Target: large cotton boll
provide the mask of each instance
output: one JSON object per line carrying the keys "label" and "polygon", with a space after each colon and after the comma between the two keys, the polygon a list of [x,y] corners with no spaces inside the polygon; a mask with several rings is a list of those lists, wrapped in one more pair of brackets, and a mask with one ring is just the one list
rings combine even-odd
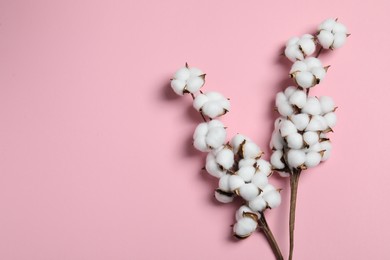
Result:
{"label": "large cotton boll", "polygon": [[184,67],[182,68],[181,68],[174,74],[174,78],[177,79],[184,81],[188,80],[188,77],[189,79],[191,73],[190,72],[188,68]]}
{"label": "large cotton boll", "polygon": [[289,148],[295,149],[299,149],[302,148],[303,144],[303,138],[301,134],[299,133],[292,133],[286,137],[286,141]]}
{"label": "large cotton boll", "polygon": [[214,149],[219,147],[223,145],[225,141],[227,133],[225,128],[217,127],[216,127],[209,129],[209,130],[206,136],[206,142],[208,146],[213,148]]}
{"label": "large cotton boll", "polygon": [[259,196],[258,196],[254,199],[248,203],[249,207],[254,211],[256,211],[260,212],[264,211],[267,205],[266,201],[265,201],[261,195]]}
{"label": "large cotton boll", "polygon": [[234,162],[234,155],[232,150],[225,148],[223,149],[217,153],[216,158],[216,162],[225,169],[229,169],[233,166]]}
{"label": "large cotton boll", "polygon": [[308,37],[304,37],[299,40],[298,44],[301,48],[305,55],[312,55],[314,52],[316,47],[314,42],[313,39],[313,38]]}
{"label": "large cotton boll", "polygon": [[240,176],[236,175],[231,175],[229,179],[229,188],[233,191],[240,188],[241,186],[245,184],[245,183],[244,179]]}
{"label": "large cotton boll", "polygon": [[200,89],[204,84],[204,80],[200,77],[191,77],[187,80],[186,89],[186,90],[190,92],[190,93],[194,93],[200,90]]}
{"label": "large cotton boll", "polygon": [[310,152],[306,154],[305,166],[309,168],[311,168],[317,166],[321,161],[321,155],[317,152]]}
{"label": "large cotton boll", "polygon": [[298,85],[303,88],[309,88],[315,85],[316,83],[314,75],[310,72],[308,71],[304,71],[300,72],[297,72],[295,76],[295,80]]}
{"label": "large cotton boll", "polygon": [[298,59],[299,60],[303,60],[304,57],[302,52],[300,50],[298,45],[291,45],[286,47],[284,53],[285,55],[289,60],[294,62],[295,61]]}
{"label": "large cotton boll", "polygon": [[334,36],[331,32],[324,30],[322,30],[317,36],[317,38],[321,46],[325,49],[329,49],[332,45],[334,40]]}
{"label": "large cotton boll", "polygon": [[295,61],[290,70],[290,74],[291,74],[298,71],[307,71],[308,69],[308,68],[305,62],[303,61]]}
{"label": "large cotton boll", "polygon": [[305,113],[312,115],[317,115],[321,114],[322,110],[321,111],[321,106],[319,100],[315,97],[308,97],[305,105],[302,109],[302,112]]}
{"label": "large cotton boll", "polygon": [[280,126],[280,132],[282,137],[285,137],[290,134],[298,132],[297,131],[297,129],[293,123],[289,120],[284,120]]}
{"label": "large cotton boll", "polygon": [[310,120],[309,115],[304,113],[302,113],[300,114],[292,115],[291,118],[291,120],[297,129],[300,131],[304,130],[307,126]]}
{"label": "large cotton boll", "polygon": [[267,192],[263,196],[264,200],[265,200],[270,208],[274,208],[278,207],[281,203],[281,197],[279,192],[275,190]]}
{"label": "large cotton boll", "polygon": [[309,146],[314,144],[318,142],[319,140],[319,136],[317,132],[306,131],[303,135],[304,142],[308,145],[309,145]]}
{"label": "large cotton boll", "polygon": [[171,82],[171,86],[174,92],[179,95],[184,95],[184,89],[186,85],[186,82],[182,80],[177,79],[173,79]]}
{"label": "large cotton boll", "polygon": [[246,182],[250,182],[255,173],[256,169],[252,166],[245,166],[243,167],[242,167],[235,173],[239,176]]}
{"label": "large cotton boll", "polygon": [[215,118],[225,114],[225,110],[224,109],[218,101],[208,101],[210,102],[205,103],[202,108],[202,113],[206,116],[210,118]]}
{"label": "large cotton boll", "polygon": [[257,226],[258,225],[256,221],[249,217],[243,217],[236,222],[233,227],[233,231],[236,237],[245,238],[249,236],[256,230]]}
{"label": "large cotton boll", "polygon": [[292,149],[288,151],[287,157],[288,163],[290,167],[296,168],[304,164],[306,158],[305,153],[305,152],[301,150],[296,150]]}
{"label": "large cotton boll", "polygon": [[239,188],[239,193],[242,198],[247,201],[251,201],[252,200],[257,196],[259,195],[259,188],[255,185],[252,183],[247,183],[243,185]]}
{"label": "large cotton boll", "polygon": [[252,179],[251,182],[259,188],[262,189],[268,184],[268,178],[266,174],[261,172],[258,172],[254,174]]}
{"label": "large cotton boll", "polygon": [[290,104],[297,106],[298,108],[302,108],[305,104],[306,102],[307,96],[305,92],[300,90],[296,90],[290,97],[289,100]]}
{"label": "large cotton boll", "polygon": [[245,142],[242,148],[243,150],[243,157],[246,158],[257,158],[261,156],[262,152],[260,148],[254,143],[250,141],[246,141],[248,142]]}
{"label": "large cotton boll", "polygon": [[268,177],[269,173],[270,175],[272,171],[272,167],[270,163],[270,162],[267,161],[263,159],[258,159],[256,162],[258,168],[260,172],[261,172],[267,175]]}

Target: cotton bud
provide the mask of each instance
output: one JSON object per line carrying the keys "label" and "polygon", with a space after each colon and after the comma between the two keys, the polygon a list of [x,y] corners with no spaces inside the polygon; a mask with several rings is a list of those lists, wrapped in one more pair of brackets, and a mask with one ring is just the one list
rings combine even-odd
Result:
{"label": "cotton bud", "polygon": [[263,173],[267,176],[271,174],[272,170],[272,165],[267,161],[263,159],[258,159],[256,162],[258,169],[261,173]]}
{"label": "cotton bud", "polygon": [[297,133],[292,133],[286,137],[286,141],[289,148],[295,149],[299,149],[302,148],[303,144],[303,138],[301,134]]}
{"label": "cotton bud", "polygon": [[183,95],[186,93],[194,93],[198,91],[203,86],[205,82],[204,77],[205,79],[205,74],[200,70],[196,68],[189,68],[187,64],[186,65],[186,66],[180,69],[175,73],[173,78],[171,81],[171,86],[175,93],[179,95]]}
{"label": "cotton bud", "polygon": [[321,161],[322,156],[317,152],[310,152],[306,154],[305,166],[309,168],[317,166]]}
{"label": "cotton bud", "polygon": [[226,137],[226,130],[224,126],[220,121],[216,120],[212,120],[212,121],[200,123],[195,130],[193,137],[194,143],[195,148],[203,152],[206,152],[219,147],[222,146],[225,141]]}
{"label": "cotton bud", "polygon": [[306,158],[305,153],[305,152],[301,150],[297,150],[292,149],[287,152],[287,158],[289,166],[293,168],[297,168],[302,165],[304,164]]}
{"label": "cotton bud", "polygon": [[323,116],[317,115],[316,115],[312,117],[306,129],[308,131],[323,131],[327,129],[328,125],[326,120]]}
{"label": "cotton bud", "polygon": [[240,176],[236,175],[231,175],[229,179],[229,188],[233,191],[239,189],[242,185],[246,184],[245,183],[244,179]]}
{"label": "cotton bud", "polygon": [[328,128],[332,128],[336,125],[337,119],[336,114],[333,112],[329,112],[331,113],[327,113],[324,117],[326,121],[328,126],[330,127]]}
{"label": "cotton bud", "polygon": [[273,189],[265,192],[263,193],[263,197],[267,204],[270,208],[274,208],[279,206],[281,202],[281,197],[279,191],[275,190],[272,185],[271,185]]}
{"label": "cotton bud", "polygon": [[242,205],[236,212],[235,217],[237,222],[240,219],[246,217],[244,216],[252,215],[254,219],[260,219],[260,214],[258,212],[254,211],[246,205]]}
{"label": "cotton bud", "polygon": [[326,49],[335,49],[340,47],[344,45],[346,41],[346,39],[348,35],[347,29],[344,25],[340,23],[335,19],[327,19],[319,25],[317,38],[322,47]]}
{"label": "cotton bud", "polygon": [[313,145],[319,141],[319,136],[317,132],[314,132],[308,131],[303,134],[303,138],[305,143],[310,146]]}
{"label": "cotton bud", "polygon": [[295,126],[299,131],[303,131],[307,126],[308,125],[310,120],[309,115],[305,113],[300,113],[302,114],[296,114],[291,116],[290,118],[293,123]]}
{"label": "cotton bud", "polygon": [[268,183],[268,178],[266,174],[261,172],[256,172],[252,178],[251,183],[257,186],[258,188],[263,189]]}
{"label": "cotton bud", "polygon": [[309,57],[301,61],[297,61],[293,64],[291,69],[290,74],[294,79],[299,86],[303,88],[308,88],[312,87],[320,82],[324,78],[326,71],[319,59],[313,57]]}
{"label": "cotton bud", "polygon": [[270,161],[272,165],[275,169],[284,169],[285,167],[285,165],[282,161],[283,156],[283,152],[281,150],[277,150],[273,152],[271,156]]}
{"label": "cotton bud", "polygon": [[301,90],[297,90],[290,96],[289,100],[290,104],[297,106],[298,108],[302,108],[306,103],[307,96],[305,92]]}
{"label": "cotton bud", "polygon": [[259,188],[255,185],[252,183],[247,183],[243,185],[239,188],[239,194],[244,200],[249,201],[253,200],[258,194],[259,196]]}
{"label": "cotton bud", "polygon": [[264,199],[262,195],[259,195],[248,203],[249,207],[254,211],[262,212],[263,211],[266,209],[267,203]]}
{"label": "cotton bud", "polygon": [[256,169],[252,166],[245,166],[243,167],[242,167],[235,173],[239,176],[246,182],[250,182],[256,171]]}
{"label": "cotton bud", "polygon": [[234,194],[232,193],[228,193],[217,189],[214,194],[215,197],[219,202],[224,203],[228,203],[232,202],[234,198]]}
{"label": "cotton bud", "polygon": [[234,154],[230,147],[226,146],[225,146],[216,153],[216,160],[217,164],[221,166],[224,169],[231,169],[234,163]]}
{"label": "cotton bud", "polygon": [[321,105],[319,100],[315,97],[308,97],[305,105],[302,110],[303,113],[306,113],[312,115],[317,115],[321,114],[322,110],[321,109]]}
{"label": "cotton bud", "polygon": [[197,95],[195,99],[194,100],[193,105],[196,110],[209,117],[210,118],[215,118],[220,116],[223,115],[230,110],[230,101],[221,94],[217,92],[208,92],[206,93]]}
{"label": "cotton bud", "polygon": [[315,45],[314,38],[311,34],[306,34],[301,37],[294,37],[289,40],[286,45],[286,48],[284,52],[285,55],[290,61],[303,60],[305,56],[313,54],[315,50]]}
{"label": "cotton bud", "polygon": [[241,238],[245,238],[251,235],[257,228],[258,223],[253,218],[249,217],[243,217],[237,221],[233,227],[233,231],[236,237]]}
{"label": "cotton bud", "polygon": [[206,159],[206,163],[205,167],[208,173],[212,176],[216,177],[217,178],[221,178],[225,173],[226,175],[226,169],[222,169],[220,165],[216,162],[215,154],[212,152],[211,152],[207,155]]}
{"label": "cotton bud", "polygon": [[281,123],[280,128],[280,133],[282,137],[285,137],[293,133],[296,133],[297,131],[297,129],[293,123],[289,120],[285,120]]}

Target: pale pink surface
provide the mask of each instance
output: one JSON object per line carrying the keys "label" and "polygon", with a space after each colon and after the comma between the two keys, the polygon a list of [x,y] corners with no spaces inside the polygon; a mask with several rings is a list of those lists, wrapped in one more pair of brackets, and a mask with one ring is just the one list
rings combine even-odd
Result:
{"label": "pale pink surface", "polygon": [[[190,97],[177,98],[168,87],[170,76],[186,61],[201,68],[208,74],[205,89],[221,91],[232,99],[232,110],[224,119],[230,135],[241,132],[250,136],[266,149],[275,115],[272,111],[274,94],[287,84],[287,63],[280,58],[281,47],[289,37],[312,31],[324,18],[337,17],[347,25],[352,35],[343,48],[323,57],[325,64],[332,64],[326,79],[312,93],[332,95],[338,104],[338,124],[333,135],[334,151],[328,162],[304,174],[300,185],[297,214],[295,259],[390,259],[389,192],[388,151],[390,144],[389,133],[389,27],[390,21],[388,1],[290,1],[283,4],[279,1],[62,1],[2,1],[0,7],[0,260],[157,259],[274,259],[263,235],[257,234],[244,241],[234,241],[230,235],[236,205],[220,205],[211,198],[216,182],[199,173],[205,156],[191,148],[191,135],[200,117],[190,109]],[[273,182],[283,189],[283,206],[266,214],[285,255],[288,249],[288,192],[287,179],[273,178]]]}

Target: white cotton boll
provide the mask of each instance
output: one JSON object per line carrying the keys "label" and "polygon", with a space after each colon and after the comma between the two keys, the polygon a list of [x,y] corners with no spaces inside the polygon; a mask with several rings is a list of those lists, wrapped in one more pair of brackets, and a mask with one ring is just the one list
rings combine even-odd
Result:
{"label": "white cotton boll", "polygon": [[245,184],[245,182],[243,178],[237,175],[231,175],[229,179],[229,188],[233,191],[240,188],[241,186]]}
{"label": "white cotton boll", "polygon": [[270,173],[271,175],[272,169],[272,165],[267,161],[263,159],[258,159],[256,162],[257,166],[260,171],[261,172],[267,175],[267,177]]}
{"label": "white cotton boll", "polygon": [[202,114],[209,117],[210,118],[215,118],[224,114],[225,112],[224,108],[219,104],[219,102],[214,101],[210,101],[203,105],[202,110]]}
{"label": "white cotton boll", "polygon": [[272,165],[275,169],[281,169],[285,168],[285,164],[282,162],[283,152],[281,150],[277,150],[273,152],[271,156],[270,161]]}
{"label": "white cotton boll", "polygon": [[319,82],[324,79],[324,78],[326,74],[326,70],[322,67],[316,67],[311,70],[312,73],[318,81]]}
{"label": "white cotton boll", "polygon": [[195,139],[199,137],[203,137],[207,134],[209,127],[208,123],[204,122],[199,124],[198,125],[195,130],[193,135],[193,139]]}
{"label": "white cotton boll", "polygon": [[318,33],[317,38],[320,44],[324,49],[328,49],[332,46],[334,39],[334,35],[329,31],[325,30],[321,30],[319,34]]}
{"label": "white cotton boll", "polygon": [[258,196],[252,200],[248,203],[249,207],[254,211],[256,211],[260,212],[264,211],[267,205],[266,201],[264,200],[262,196]]}
{"label": "white cotton boll", "polygon": [[232,150],[225,148],[223,149],[217,153],[216,158],[216,162],[225,169],[229,169],[233,166],[234,162],[234,154]]}
{"label": "white cotton boll", "polygon": [[310,146],[307,150],[309,152],[318,152],[322,151],[322,148],[321,143],[318,142]]}
{"label": "white cotton boll", "polygon": [[225,127],[223,123],[220,121],[215,119],[210,121],[209,120],[208,125],[209,129],[216,127],[223,128]]}
{"label": "white cotton boll", "polygon": [[215,160],[214,154],[210,153],[207,155],[206,163],[205,167],[207,172],[212,176],[217,177],[215,178],[220,178],[226,174],[226,170],[222,170]]}
{"label": "white cotton boll", "polygon": [[252,183],[258,187],[258,188],[263,189],[268,185],[268,179],[267,174],[260,172],[256,172],[258,173],[255,173],[251,181]]}
{"label": "white cotton boll", "polygon": [[306,131],[303,135],[304,142],[308,145],[310,146],[313,145],[319,141],[319,136],[317,132]]}
{"label": "white cotton boll", "polygon": [[288,151],[287,157],[288,163],[290,167],[296,168],[302,165],[305,161],[305,152],[301,150],[296,150],[292,149]]}
{"label": "white cotton boll", "polygon": [[306,154],[305,166],[309,168],[311,168],[317,166],[321,161],[321,155],[317,152],[310,152]]}
{"label": "white cotton boll", "polygon": [[184,89],[186,85],[186,82],[181,80],[175,79],[174,78],[171,82],[171,86],[175,93],[179,95],[184,95]]}
{"label": "white cotton boll", "polygon": [[296,45],[298,42],[300,38],[296,36],[294,37],[292,37],[287,41],[286,46]]}
{"label": "white cotton boll", "polygon": [[308,69],[308,68],[305,62],[303,61],[295,61],[290,70],[290,74],[293,74],[294,72],[303,71],[307,71]]}
{"label": "white cotton boll", "polygon": [[174,74],[174,78],[177,79],[184,81],[185,81],[189,78],[191,73],[190,72],[188,68],[184,67],[182,68],[181,68]]}
{"label": "white cotton boll", "polygon": [[307,96],[305,92],[300,90],[297,90],[290,96],[289,101],[291,104],[297,106],[298,108],[302,108],[305,104],[306,102]]}
{"label": "white cotton boll", "polygon": [[325,142],[321,142],[321,147],[323,152],[322,159],[320,160],[324,161],[327,160],[330,156],[332,148],[331,142],[329,141],[323,141]]}
{"label": "white cotton boll", "polygon": [[336,125],[337,119],[337,117],[335,113],[333,112],[329,112],[331,113],[327,113],[324,117],[326,121],[328,126],[331,128],[332,128]]}
{"label": "white cotton boll", "polygon": [[241,238],[245,238],[249,236],[257,229],[257,225],[258,225],[256,221],[249,217],[243,217],[236,222],[233,227],[233,231],[236,236]]}
{"label": "white cotton boll", "polygon": [[281,203],[281,197],[279,192],[275,190],[267,192],[263,196],[264,200],[266,201],[268,205],[271,209],[274,208],[278,207]]}
{"label": "white cotton boll", "polygon": [[217,190],[216,190],[214,194],[215,197],[219,202],[224,203],[229,203],[233,201],[234,197],[234,196],[229,194],[229,195],[224,193]]}
{"label": "white cotton boll", "polygon": [[294,86],[291,86],[287,87],[284,91],[284,93],[287,99],[298,89]]}
{"label": "white cotton boll", "polygon": [[292,115],[291,118],[291,120],[295,126],[299,131],[303,131],[307,126],[310,120],[309,115],[305,113],[301,113],[301,114]]}
{"label": "white cotton boll", "polygon": [[219,147],[223,145],[225,141],[226,137],[226,129],[221,127],[214,127],[210,129],[209,130],[206,136],[206,142],[208,146],[214,149]]}
{"label": "white cotton boll", "polygon": [[275,102],[276,106],[281,106],[279,105],[283,104],[287,103],[288,100],[286,96],[283,92],[278,92],[276,95],[276,97]]}
{"label": "white cotton boll", "polygon": [[241,159],[238,164],[238,166],[239,168],[247,166],[254,166],[256,163],[256,159],[252,158],[249,158],[245,159]]}
{"label": "white cotton boll", "polygon": [[346,34],[347,34],[347,30],[348,31],[345,25],[341,23],[337,22],[336,23],[332,29],[331,31],[335,34],[339,33]]}
{"label": "white cotton boll", "polygon": [[241,134],[237,134],[231,139],[230,144],[232,145],[234,153],[237,153],[239,148],[240,148],[241,144],[246,140],[247,140],[247,137]]}
{"label": "white cotton boll", "polygon": [[307,37],[303,37],[299,40],[298,44],[301,48],[305,55],[312,55],[314,52],[316,47],[314,42],[313,40],[313,36],[309,35],[304,35]]}
{"label": "white cotton boll", "polygon": [[262,155],[262,151],[261,150],[254,142],[248,141],[246,142],[245,142],[242,148],[243,150],[243,158],[257,158],[261,156]]}
{"label": "white cotton boll", "polygon": [[293,62],[297,60],[302,60],[304,59],[304,55],[303,54],[300,50],[298,45],[291,45],[286,47],[284,53],[287,58],[291,61]]}
{"label": "white cotton boll", "polygon": [[193,103],[193,107],[198,111],[200,111],[202,107],[205,103],[209,101],[209,98],[204,94],[198,94],[194,100]]}
{"label": "white cotton boll", "polygon": [[304,61],[307,66],[307,69],[310,70],[311,70],[316,67],[323,67],[322,62],[317,58],[313,57],[309,57],[304,60],[306,61]]}
{"label": "white cotton boll", "polygon": [[284,103],[280,104],[277,108],[279,113],[283,116],[287,117],[293,114],[294,113],[294,109],[293,108],[290,104],[286,103]]}
{"label": "white cotton boll", "polygon": [[245,166],[243,167],[242,167],[235,173],[239,176],[246,182],[250,182],[255,173],[256,169],[252,166]]}
{"label": "white cotton boll", "polygon": [[235,214],[235,217],[236,221],[237,221],[242,218],[244,217],[244,213],[252,213],[257,215],[258,213],[253,212],[249,207],[250,206],[244,205],[243,205],[239,207]]}
{"label": "white cotton boll", "polygon": [[281,123],[280,128],[280,132],[282,137],[285,137],[290,134],[298,132],[297,131],[297,129],[293,123],[289,120],[285,120]]}
{"label": "white cotton boll", "polygon": [[322,110],[321,111],[321,106],[319,100],[315,97],[308,97],[305,105],[302,109],[302,112],[305,113],[312,115],[317,115],[321,114]]}
{"label": "white cotton boll", "polygon": [[190,71],[191,76],[199,76],[204,75],[203,71],[197,68],[194,67],[190,67],[192,68],[189,68],[189,73]]}
{"label": "white cotton boll", "polygon": [[303,138],[301,134],[297,133],[292,133],[286,137],[286,141],[289,148],[295,149],[299,149],[302,148],[303,144]]}
{"label": "white cotton boll", "polygon": [[322,131],[326,130],[328,126],[327,123],[327,122],[324,117],[319,115],[316,115],[312,117],[307,127],[306,128],[307,131]]}
{"label": "white cotton boll", "polygon": [[232,175],[227,174],[223,175],[219,180],[219,183],[218,188],[221,190],[226,192],[230,192],[231,190],[229,184],[229,180],[231,176]]}
{"label": "white cotton boll", "polygon": [[271,184],[267,184],[269,185],[266,185],[262,191],[263,196],[265,193],[266,193],[276,190],[275,187]]}
{"label": "white cotton boll", "polygon": [[270,145],[271,150],[272,149],[276,149],[279,150],[283,149],[284,145],[284,141],[279,131],[274,131],[272,134]]}
{"label": "white cotton boll", "polygon": [[335,105],[333,100],[334,99],[328,96],[321,96],[319,99],[321,105],[322,113],[324,114],[328,113],[335,110]]}
{"label": "white cotton boll", "polygon": [[187,80],[186,89],[186,90],[190,92],[190,93],[194,93],[200,90],[200,89],[204,84],[204,80],[200,77],[191,77]]}
{"label": "white cotton boll", "polygon": [[307,71],[303,71],[301,72],[297,72],[297,74],[295,76],[295,80],[298,85],[303,88],[309,88],[315,85],[316,84],[314,75],[311,72]]}
{"label": "white cotton boll", "polygon": [[336,24],[337,23],[335,19],[331,18],[328,18],[319,25],[318,30],[324,30],[331,31],[334,27]]}
{"label": "white cotton boll", "polygon": [[210,149],[206,142],[205,138],[201,137],[199,137],[195,139],[194,138],[193,143],[194,147],[198,150],[202,152],[206,152],[210,150]]}
{"label": "white cotton boll", "polygon": [[239,188],[239,193],[242,198],[247,201],[251,201],[252,200],[257,196],[259,195],[259,188],[255,185],[252,183],[247,183],[243,185]]}
{"label": "white cotton boll", "polygon": [[345,44],[347,36],[345,33],[336,33],[334,36],[334,40],[332,46],[334,49],[342,47]]}

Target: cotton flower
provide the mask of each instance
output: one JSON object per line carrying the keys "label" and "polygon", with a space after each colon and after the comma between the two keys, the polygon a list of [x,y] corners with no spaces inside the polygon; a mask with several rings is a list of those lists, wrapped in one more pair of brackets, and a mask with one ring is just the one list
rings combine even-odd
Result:
{"label": "cotton flower", "polygon": [[210,118],[215,118],[223,115],[229,111],[230,109],[230,101],[221,94],[217,92],[207,92],[203,94],[202,93],[197,95],[193,102],[193,105],[196,110],[200,112],[204,115],[209,117]]}
{"label": "cotton flower", "polygon": [[318,29],[318,33],[317,37],[318,41],[323,48],[328,49],[334,49],[339,48],[345,44],[348,33],[347,27],[336,20],[338,19],[327,19],[319,25]]}
{"label": "cotton flower", "polygon": [[285,55],[290,61],[303,60],[304,58],[305,57],[313,54],[316,48],[314,38],[315,37],[309,34],[306,34],[300,37],[294,37],[289,40],[286,45],[286,47],[284,53]]}
{"label": "cotton flower", "polygon": [[212,121],[200,123],[195,130],[193,137],[194,143],[194,147],[200,151],[205,152],[215,149],[223,145],[225,141],[226,137],[226,130],[222,122],[218,120],[210,120]]}
{"label": "cotton flower", "polygon": [[295,82],[301,87],[306,89],[314,86],[320,82],[325,77],[326,71],[322,64],[320,60],[314,57],[308,57],[303,60],[299,60],[294,63],[290,71],[290,76],[294,78]]}
{"label": "cotton flower", "polygon": [[205,81],[205,75],[200,69],[194,68],[189,68],[187,63],[185,67],[179,69],[174,75],[172,80],[171,81],[171,86],[175,93],[179,95],[183,95],[186,93],[195,93],[200,90],[200,88],[204,85]]}

